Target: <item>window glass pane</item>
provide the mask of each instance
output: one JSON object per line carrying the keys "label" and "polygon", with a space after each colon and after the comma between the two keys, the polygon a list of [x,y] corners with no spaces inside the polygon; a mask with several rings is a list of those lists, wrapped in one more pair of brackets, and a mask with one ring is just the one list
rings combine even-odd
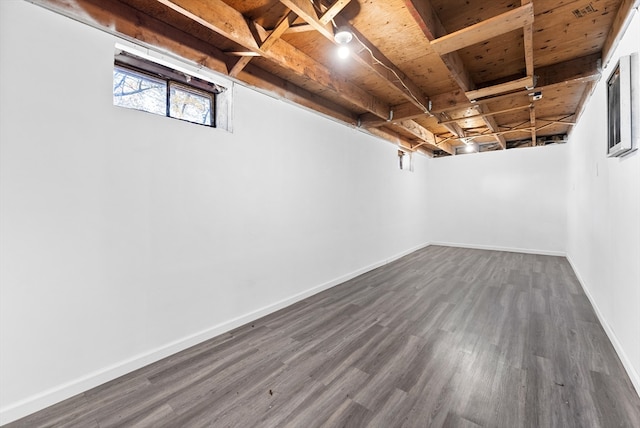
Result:
{"label": "window glass pane", "polygon": [[166,82],[151,77],[141,73],[119,67],[115,67],[113,77],[113,99],[114,105],[140,110],[162,115],[166,115]]}
{"label": "window glass pane", "polygon": [[176,118],[210,126],[212,125],[212,96],[207,94],[178,85],[171,84],[170,89],[170,116]]}

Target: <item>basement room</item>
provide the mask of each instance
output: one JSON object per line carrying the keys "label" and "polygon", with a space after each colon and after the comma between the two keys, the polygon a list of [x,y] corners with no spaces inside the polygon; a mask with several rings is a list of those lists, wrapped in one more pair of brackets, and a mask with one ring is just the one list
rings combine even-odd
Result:
{"label": "basement room", "polygon": [[533,428],[640,427],[640,0],[1,0],[0,5],[0,425],[4,427],[212,427]]}

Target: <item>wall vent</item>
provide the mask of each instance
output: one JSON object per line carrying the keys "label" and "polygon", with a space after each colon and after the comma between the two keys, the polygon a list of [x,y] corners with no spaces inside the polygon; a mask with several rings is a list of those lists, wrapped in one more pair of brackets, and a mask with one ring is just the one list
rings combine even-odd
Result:
{"label": "wall vent", "polygon": [[592,5],[594,4],[590,3],[588,5],[582,8],[573,10],[572,12],[575,17],[577,18],[581,18],[585,16],[596,12],[598,10]]}

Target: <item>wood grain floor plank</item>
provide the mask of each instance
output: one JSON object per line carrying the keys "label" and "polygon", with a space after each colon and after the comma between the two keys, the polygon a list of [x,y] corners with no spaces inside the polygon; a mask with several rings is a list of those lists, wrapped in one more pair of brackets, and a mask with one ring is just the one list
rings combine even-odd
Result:
{"label": "wood grain floor plank", "polygon": [[12,427],[305,427],[503,427],[507,428],[570,427],[640,427],[640,400],[567,260],[561,257],[431,246],[285,308],[8,425]]}

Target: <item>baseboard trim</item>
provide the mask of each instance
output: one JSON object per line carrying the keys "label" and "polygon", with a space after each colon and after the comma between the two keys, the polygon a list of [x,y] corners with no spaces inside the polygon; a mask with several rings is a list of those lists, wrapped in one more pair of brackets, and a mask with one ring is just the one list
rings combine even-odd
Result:
{"label": "baseboard trim", "polygon": [[0,409],[0,426],[9,423],[81,393],[181,351],[222,334],[309,297],[377,268],[392,262],[413,252],[429,246],[428,242],[401,252],[359,269],[274,303],[175,341],[142,354],[137,355],[51,389],[42,392]]}
{"label": "baseboard trim", "polygon": [[636,393],[640,397],[640,375],[633,366],[630,359],[625,352],[615,333],[606,320],[585,282],[581,276],[579,271],[569,255],[566,256],[566,257],[574,272],[582,288],[594,309],[597,317],[606,333],[623,365],[635,389]]}
{"label": "baseboard trim", "polygon": [[509,252],[531,254],[554,256],[566,257],[566,253],[562,251],[556,251],[532,249],[528,249],[512,247],[507,247],[462,243],[443,242],[433,241],[431,245],[474,249]]}

